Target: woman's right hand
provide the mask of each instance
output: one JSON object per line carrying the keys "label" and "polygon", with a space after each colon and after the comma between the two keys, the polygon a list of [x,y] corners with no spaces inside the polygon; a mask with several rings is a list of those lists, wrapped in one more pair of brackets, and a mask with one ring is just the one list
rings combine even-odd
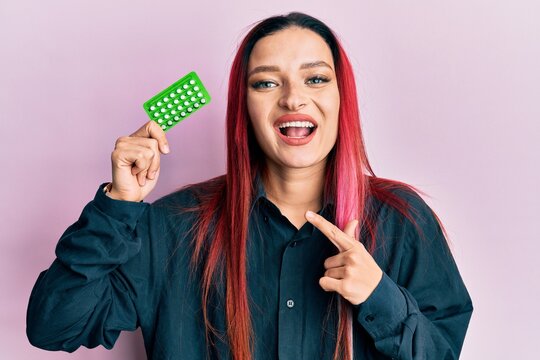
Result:
{"label": "woman's right hand", "polygon": [[166,154],[169,153],[168,143],[166,138],[165,133],[157,123],[153,121],[149,121],[130,136],[118,138],[111,156],[112,166],[112,183],[109,187],[109,195],[112,199],[139,202],[145,198],[154,188],[159,177],[160,169],[160,153]]}

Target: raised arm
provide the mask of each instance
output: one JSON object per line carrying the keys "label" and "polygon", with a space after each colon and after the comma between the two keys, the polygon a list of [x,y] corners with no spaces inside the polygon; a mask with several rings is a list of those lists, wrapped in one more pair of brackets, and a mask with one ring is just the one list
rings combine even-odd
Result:
{"label": "raised arm", "polygon": [[[134,298],[143,296],[136,293],[140,279],[150,280],[148,255],[149,250],[141,252],[141,247],[150,246],[150,235],[148,227],[151,206],[141,201],[154,189],[160,174],[160,154],[169,152],[167,140],[163,131],[154,121],[149,121],[129,136],[118,138],[111,156],[113,182],[107,185],[109,194],[105,196],[103,183],[92,201],[85,206],[79,219],[67,229],[61,237],[56,249],[56,258],[49,269],[41,273],[33,289],[29,303],[27,317],[27,334],[31,344],[45,349],[73,351],[82,345],[91,348],[100,344],[111,349],[121,330],[134,330],[139,322]],[[131,261],[140,265],[130,267],[128,271],[121,266]],[[131,280],[137,277],[137,270],[142,273],[138,281]]]}
{"label": "raised arm", "polygon": [[149,215],[150,204],[115,200],[106,196],[100,186],[94,199],[85,206],[78,220],[67,229],[61,237],[56,248],[56,258],[48,270],[42,272],[39,276],[30,296],[27,315],[27,335],[32,345],[49,350],[62,350],[72,352],[82,345],[91,348],[101,345],[109,349],[113,346],[121,330],[134,330],[137,326],[138,318],[134,297],[137,286],[133,279],[135,275],[126,272],[122,265],[130,261],[138,262],[140,266],[130,268],[143,270],[145,261],[140,254],[143,238],[147,241],[149,236],[146,221]]}

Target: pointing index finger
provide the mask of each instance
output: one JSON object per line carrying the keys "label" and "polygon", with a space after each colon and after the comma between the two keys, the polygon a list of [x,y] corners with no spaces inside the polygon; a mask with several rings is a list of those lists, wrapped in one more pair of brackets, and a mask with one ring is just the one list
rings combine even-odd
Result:
{"label": "pointing index finger", "polygon": [[341,252],[347,251],[349,249],[354,245],[352,241],[348,238],[348,235],[341,231],[338,227],[327,220],[323,217],[311,211],[307,211],[305,216],[307,220],[320,230],[338,249]]}

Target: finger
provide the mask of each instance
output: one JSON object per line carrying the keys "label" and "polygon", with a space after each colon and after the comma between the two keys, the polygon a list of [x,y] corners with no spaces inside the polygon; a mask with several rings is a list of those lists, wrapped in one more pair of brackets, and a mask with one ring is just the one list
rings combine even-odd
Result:
{"label": "finger", "polygon": [[354,244],[353,240],[336,226],[327,220],[323,217],[311,211],[307,211],[305,215],[306,219],[319,229],[329,240],[333,242],[340,252],[346,251],[351,248]]}
{"label": "finger", "polygon": [[[122,137],[117,140],[115,147],[118,149],[124,149],[128,147],[131,149],[135,145],[137,145],[148,148],[152,150],[154,154],[152,161],[148,169],[146,176],[150,179],[155,179],[155,175],[160,166],[160,152],[158,146],[158,141],[152,138],[130,137]],[[133,175],[138,174],[139,169],[135,169],[132,173]]]}
{"label": "finger", "polygon": [[[154,165],[151,165],[146,175],[148,179],[154,180],[156,177],[157,172],[159,168],[159,163],[156,168]],[[153,161],[152,164],[153,164],[157,161]]]}
{"label": "finger", "polygon": [[137,145],[131,144],[129,148],[118,148],[113,151],[111,155],[111,158],[114,166],[121,168],[129,167],[131,174],[134,175],[138,174],[140,172],[148,169],[154,156],[154,151],[146,147]]}
{"label": "finger", "polygon": [[348,223],[347,224],[344,229],[344,233],[348,235],[353,238],[356,238],[355,233],[356,228],[359,222],[359,221],[355,219],[353,220],[352,220]]}
{"label": "finger", "polygon": [[344,280],[339,280],[324,276],[319,279],[319,285],[326,291],[334,291],[339,292],[341,288],[341,282]]}
{"label": "finger", "polygon": [[131,166],[131,175],[137,175],[144,171],[145,176],[155,156],[155,154],[153,150],[143,146],[133,145],[131,149],[122,151],[121,157],[125,160],[122,161]]}
{"label": "finger", "polygon": [[324,276],[326,277],[330,277],[336,279],[343,279],[346,277],[347,273],[345,265],[340,267],[337,267],[331,268],[325,271]]}
{"label": "finger", "polygon": [[153,121],[149,121],[132,134],[131,133],[130,137],[135,137],[152,138],[157,140],[159,144],[159,148],[162,153],[166,154],[170,152],[168,142],[166,138],[165,133],[161,127],[157,123]]}
{"label": "finger", "polygon": [[145,185],[146,183],[146,171],[142,171],[136,175],[137,179],[138,182],[141,187]]}
{"label": "finger", "polygon": [[323,264],[324,268],[327,269],[335,268],[340,267],[346,265],[346,262],[344,257],[341,253],[334,256],[332,256],[326,259]]}
{"label": "finger", "polygon": [[160,166],[160,151],[158,147],[159,146],[157,140],[153,139],[142,139],[148,141],[151,148],[154,154],[154,156],[152,157],[150,165],[145,175],[147,177],[152,180],[155,179],[155,175]]}

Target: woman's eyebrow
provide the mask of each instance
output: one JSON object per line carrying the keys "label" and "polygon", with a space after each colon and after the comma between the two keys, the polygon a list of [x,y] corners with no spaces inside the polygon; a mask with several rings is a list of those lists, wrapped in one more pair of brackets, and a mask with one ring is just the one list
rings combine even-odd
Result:
{"label": "woman's eyebrow", "polygon": [[[248,78],[254,74],[262,72],[277,72],[281,69],[277,66],[265,65],[261,65],[251,70],[248,74]],[[329,68],[333,70],[331,66],[325,62],[323,61],[314,61],[316,62],[311,62],[305,63],[300,66],[300,69],[305,69],[324,66]]]}

